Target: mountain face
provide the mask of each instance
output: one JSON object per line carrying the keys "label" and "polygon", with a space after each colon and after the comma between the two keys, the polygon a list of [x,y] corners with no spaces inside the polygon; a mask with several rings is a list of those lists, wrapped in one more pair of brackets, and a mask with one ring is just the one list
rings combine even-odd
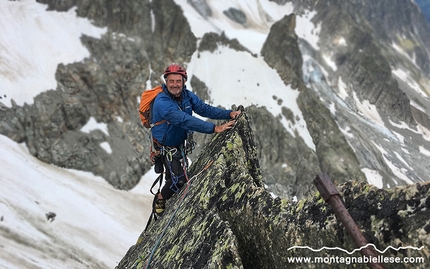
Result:
{"label": "mountain face", "polygon": [[[409,1],[399,1],[398,10],[388,2],[353,1],[350,5],[334,2],[327,8],[320,3],[313,7],[317,12],[313,19],[314,24],[321,23],[319,52],[305,42],[301,42],[302,56],[306,58],[304,64],[305,84],[319,94],[326,107],[332,107],[331,113],[353,149],[362,167],[379,170],[377,167],[393,167],[379,172],[384,179],[383,187],[394,186],[400,181],[391,175],[394,170],[405,170],[404,176],[397,174],[407,182],[415,182],[426,180],[424,163],[410,170],[405,164],[417,161],[414,156],[420,156],[420,147],[428,144],[427,131],[422,135],[417,135],[422,127],[428,128],[428,90],[427,64],[421,64],[419,59],[428,59],[427,45],[414,45],[416,44],[428,44],[427,36],[419,33],[420,29],[429,29],[422,19],[414,19],[411,26],[390,27],[390,25],[407,25],[407,20],[400,19],[411,15],[400,13],[406,10],[417,10]],[[368,109],[375,109],[379,116],[365,123],[362,120]],[[418,94],[408,82],[414,74],[418,74]],[[408,151],[403,145],[417,142],[415,153]],[[408,55],[424,55],[416,58],[415,62],[402,58]],[[395,159],[400,156],[411,161],[399,162]],[[397,152],[400,148],[409,152],[405,155]],[[392,50],[402,51],[402,56],[400,56]],[[408,27],[416,29],[406,33]],[[384,162],[375,161],[382,157]],[[422,71],[416,70],[419,65]],[[397,23],[392,21],[395,16]],[[390,10],[385,16],[385,10]],[[332,66],[327,68],[326,63]],[[353,111],[359,111],[358,115]]]}
{"label": "mountain face", "polygon": [[[190,157],[194,161],[189,173],[193,182],[177,214],[173,212],[180,196],[170,199],[165,216],[151,226],[147,235],[142,235],[119,264],[119,268],[142,267],[171,216],[175,217],[152,260],[152,268],[173,268],[177,266],[202,268],[288,268],[285,252],[294,257],[320,255],[308,250],[287,250],[292,246],[341,246],[349,250],[355,248],[330,207],[325,205],[312,183],[316,174],[325,173],[335,182],[347,208],[368,240],[381,249],[391,246],[424,246],[423,251],[408,250],[390,251],[390,255],[401,258],[413,256],[426,258],[425,264],[414,264],[412,268],[427,268],[429,256],[429,212],[428,159],[430,155],[430,132],[429,27],[413,2],[405,0],[301,1],[225,1],[145,0],[141,1],[101,0],[37,0],[48,5],[48,10],[65,11],[75,9],[77,16],[91,20],[97,27],[106,27],[107,31],[100,39],[83,35],[81,41],[91,54],[82,61],[71,64],[59,64],[55,75],[57,86],[38,95],[31,104],[19,105],[12,100],[12,107],[4,106],[5,98],[0,99],[0,133],[27,147],[30,153],[45,162],[64,167],[87,171],[100,176],[116,188],[126,190],[133,188],[150,168],[148,131],[140,127],[137,109],[141,92],[162,82],[160,77],[165,67],[173,62],[186,66],[189,73],[188,87],[211,104],[235,108],[245,105],[243,116],[231,132],[218,135],[194,134],[198,146]],[[97,129],[87,133],[81,129],[92,120],[107,125],[107,133]],[[411,267],[396,264],[386,268]],[[106,151],[102,144],[108,144],[112,151]],[[326,251],[322,255],[342,255]]]}
{"label": "mountain face", "polygon": [[[284,131],[278,119],[284,119],[294,126],[296,116],[287,106],[282,106],[282,115],[272,115],[263,108],[255,108],[256,139],[266,183],[271,191],[284,197],[301,197],[309,193],[309,183],[315,173],[324,171],[341,183],[351,179],[364,180],[363,168],[382,177],[381,188],[426,180],[426,153],[429,149],[426,137],[429,126],[428,99],[428,41],[422,32],[428,30],[420,19],[411,19],[409,14],[417,8],[406,0],[394,5],[382,0],[377,6],[370,1],[355,1],[348,3],[333,1],[325,3],[293,2],[295,15],[286,15],[282,20],[274,22],[260,53],[267,65],[276,70],[284,82],[300,92],[298,102],[314,145],[310,148],[299,136],[293,137]],[[112,1],[107,4],[102,1],[87,2],[83,1],[40,1],[48,4],[50,9],[67,10],[74,6],[78,15],[93,20],[96,25],[109,27],[108,33],[99,40],[84,35],[81,40],[93,55],[82,63],[58,66],[56,77],[58,82],[58,88],[36,97],[33,105],[17,106],[2,111],[1,132],[18,142],[25,142],[31,153],[44,161],[66,167],[89,171],[102,176],[117,188],[130,189],[150,167],[146,151],[148,144],[145,133],[139,128],[136,115],[136,101],[149,80],[153,86],[160,82],[157,76],[169,62],[189,62],[194,52],[213,51],[217,48],[225,46],[234,50],[253,54],[236,39],[227,38],[224,34],[208,33],[203,36],[197,48],[197,40],[179,7],[173,1],[133,2],[124,3]],[[297,28],[296,17],[313,16],[311,20],[319,37],[318,48],[296,35]],[[91,117],[108,125],[109,136],[97,131],[87,134],[78,131]],[[210,2],[199,1],[199,5],[192,3],[198,12],[207,19],[211,16]],[[190,83],[198,94],[207,88],[204,81],[193,75]],[[112,149],[112,154],[106,153],[99,145],[107,141]],[[228,17],[242,24],[244,20],[232,15],[241,13],[230,11]],[[370,110],[375,110],[379,118],[365,118]],[[380,12],[389,5],[393,10],[390,16]],[[394,23],[392,18],[396,12],[401,14],[395,18],[405,18]],[[390,27],[402,23],[408,27]],[[205,139],[203,135],[199,140],[203,146]],[[177,15],[169,17],[171,11]]]}
{"label": "mountain face", "polygon": [[[272,197],[263,186],[263,176],[259,166],[258,151],[253,139],[254,135],[251,128],[248,113],[244,112],[233,129],[228,132],[216,135],[206,146],[190,168],[189,178],[190,185],[166,203],[167,209],[162,217],[151,223],[146,233],[142,233],[136,243],[128,251],[116,268],[271,268],[345,268],[345,263],[316,263],[292,262],[289,258],[306,256],[311,258],[337,256],[351,258],[357,254],[347,254],[338,249],[315,251],[299,247],[306,246],[316,249],[331,246],[338,246],[351,251],[356,248],[352,239],[330,207],[318,193],[298,202]],[[377,188],[364,182],[350,181],[338,187],[345,205],[365,238],[380,250],[394,246],[398,247],[415,246],[422,250],[392,251],[383,254],[387,257],[402,260],[406,257],[426,257],[426,262],[406,264],[400,263],[386,263],[384,268],[428,268],[428,255],[424,250],[430,248],[429,229],[430,183],[413,184],[407,187],[397,187],[387,190]],[[354,268],[368,268],[366,264],[354,263]]]}
{"label": "mountain face", "polygon": [[[97,25],[111,27],[109,33],[99,40],[86,36],[81,37],[83,44],[90,50],[92,57],[85,62],[68,65],[59,64],[56,75],[58,82],[57,89],[46,92],[35,98],[33,105],[15,106],[9,110],[3,111],[1,132],[17,142],[25,142],[30,152],[41,160],[61,166],[92,172],[103,177],[115,187],[123,189],[129,189],[136,185],[141,177],[151,166],[147,156],[148,140],[137,121],[136,101],[145,87],[145,82],[149,79],[155,80],[151,69],[161,72],[165,66],[164,62],[178,61],[182,62],[189,58],[195,49],[196,41],[183,16],[172,21],[172,16],[163,16],[157,12],[162,11],[169,15],[176,6],[173,2],[160,1],[152,6],[149,2],[135,1],[125,4],[120,1],[106,3],[102,1],[89,2],[63,1],[45,1],[50,8],[55,8],[61,11],[67,10],[76,5],[78,15],[95,21]],[[96,130],[88,134],[79,131],[92,116],[98,122],[106,123],[110,136]],[[156,25],[154,30],[157,34],[153,36],[151,28],[151,10],[153,10]],[[103,142],[108,142],[112,150],[110,155],[99,144]],[[158,28],[175,23],[176,27],[166,32]],[[131,40],[126,35],[135,36],[137,42]],[[136,23],[135,18],[141,18]]]}
{"label": "mountain face", "polygon": [[[70,64],[59,64],[56,73],[57,87],[36,96],[33,104],[17,105],[1,109],[0,133],[20,143],[25,143],[31,154],[46,162],[69,168],[89,171],[104,178],[116,188],[129,189],[136,185],[144,173],[150,169],[147,133],[138,124],[137,105],[141,92],[149,86],[161,83],[160,76],[167,65],[173,62],[187,65],[191,68],[189,86],[200,95],[217,104],[213,97],[216,92],[211,83],[239,75],[231,70],[210,73],[210,77],[199,73],[203,68],[192,68],[206,62],[209,56],[219,52],[219,59],[227,61],[219,51],[235,52],[240,58],[233,60],[243,65],[242,70],[269,68],[275,71],[290,93],[295,95],[299,112],[292,109],[288,100],[280,98],[285,91],[267,97],[281,113],[273,114],[268,106],[246,105],[254,132],[264,181],[268,190],[282,197],[299,199],[312,193],[311,181],[316,173],[325,172],[339,184],[351,180],[370,181],[379,187],[386,188],[427,180],[430,126],[429,111],[429,28],[422,16],[414,16],[419,8],[410,1],[276,1],[257,5],[258,15],[252,14],[239,1],[219,7],[216,1],[125,1],[38,0],[48,5],[49,10],[66,11],[76,6],[76,15],[91,20],[96,26],[107,27],[107,33],[99,39],[83,35],[81,39],[92,55],[81,62]],[[261,51],[255,52],[241,37],[222,30],[214,24],[221,17],[237,29],[259,33],[267,32]],[[86,134],[80,129],[92,118],[107,125],[109,135],[96,130]],[[213,23],[213,30],[195,36],[195,19]],[[278,21],[266,11],[267,5],[276,3],[285,13]],[[192,157],[196,157],[210,136],[195,134],[199,146]],[[261,65],[250,67],[239,59],[250,59]],[[262,82],[256,81],[257,90],[267,91]],[[107,142],[113,152],[107,152],[100,145]],[[233,87],[239,88],[241,82],[238,78]]]}

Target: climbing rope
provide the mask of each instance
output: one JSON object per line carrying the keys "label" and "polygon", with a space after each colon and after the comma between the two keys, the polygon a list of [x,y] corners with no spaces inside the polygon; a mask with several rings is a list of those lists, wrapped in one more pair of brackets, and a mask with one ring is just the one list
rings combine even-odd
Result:
{"label": "climbing rope", "polygon": [[[168,168],[170,172],[170,175],[172,182],[170,189],[176,193],[179,193],[181,189],[183,184],[179,187],[178,184],[180,178],[185,177],[186,182],[188,181],[188,177],[187,173],[188,169],[188,163],[186,155],[186,151],[182,145],[178,148],[174,148],[168,147],[163,146],[157,142],[158,149],[158,153],[154,159],[153,163],[155,164],[155,170],[157,165],[157,159],[155,158],[160,158],[160,155],[165,157],[168,164]],[[152,212],[147,222],[146,226],[144,230],[144,235],[149,227],[149,226],[152,221],[152,219],[157,220],[157,216],[155,212],[155,207],[157,196],[160,191],[163,179],[164,169],[159,169],[160,174],[151,186],[150,191],[154,196],[154,199],[152,205]],[[179,150],[181,150],[182,158],[182,162],[181,166],[183,167],[183,174],[179,176],[174,173],[172,167],[172,161],[174,156]],[[159,185],[157,192],[155,194],[152,190],[158,181]]]}
{"label": "climbing rope", "polygon": [[[182,196],[181,197],[176,208],[162,232],[159,236],[153,248],[146,264],[145,269],[149,268],[149,266],[152,260],[153,256],[161,241],[161,240],[165,233],[167,229],[170,225],[179,209],[185,198],[188,193],[191,182],[197,178],[200,174],[206,170],[212,165],[213,161],[214,160],[210,160],[206,166],[198,173],[192,177],[188,180],[187,181],[187,185]],[[138,259],[132,267],[132,268],[136,268],[136,266],[141,259]]]}
{"label": "climbing rope", "polygon": [[172,166],[172,159],[174,154],[177,153],[178,149],[174,147],[173,154],[170,150],[169,153],[171,155],[167,155],[167,159],[169,166],[172,183],[170,187],[170,189],[176,193],[179,193],[182,186],[179,187],[178,184],[179,180],[181,177],[185,177],[185,180],[188,181],[187,173],[188,167],[188,163],[186,155],[183,149],[184,149],[182,145],[180,147],[181,152],[183,172],[185,172],[181,175],[178,175],[173,171]]}

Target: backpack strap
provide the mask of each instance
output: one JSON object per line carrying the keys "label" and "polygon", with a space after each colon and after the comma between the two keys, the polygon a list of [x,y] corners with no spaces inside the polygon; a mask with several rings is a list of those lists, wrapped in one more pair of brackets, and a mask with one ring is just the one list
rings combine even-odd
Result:
{"label": "backpack strap", "polygon": [[152,127],[160,125],[168,121],[166,120],[162,120],[160,121],[159,121],[155,123],[150,125],[151,127],[152,129]]}

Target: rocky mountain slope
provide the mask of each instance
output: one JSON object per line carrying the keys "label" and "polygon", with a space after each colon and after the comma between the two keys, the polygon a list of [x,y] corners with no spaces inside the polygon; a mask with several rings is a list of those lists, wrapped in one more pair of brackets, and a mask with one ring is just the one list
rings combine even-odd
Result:
{"label": "rocky mountain slope", "polygon": [[[351,251],[357,248],[340,221],[318,193],[298,202],[273,197],[264,189],[257,151],[247,113],[244,113],[232,130],[214,137],[191,166],[189,175],[190,183],[183,191],[168,201],[166,211],[162,217],[151,223],[146,233],[142,233],[135,245],[131,247],[116,269],[136,268],[345,268],[346,263],[294,262],[291,257],[307,256],[311,258],[337,256],[346,259],[360,256],[359,252],[347,254],[338,249],[317,251],[295,247],[306,246],[317,249],[327,246],[336,246]],[[383,255],[388,258],[403,260],[406,257],[422,257],[422,261],[408,264],[396,263],[384,263],[385,268],[427,268],[429,260],[428,251],[430,244],[429,229],[430,183],[423,183],[383,190],[362,182],[350,181],[338,187],[345,205],[368,241],[382,251],[390,246],[399,247],[416,246],[419,250],[405,248],[400,251],[391,250]],[[365,263],[354,263],[354,268],[368,268]]]}
{"label": "rocky mountain slope", "polygon": [[[414,250],[390,251],[390,255],[401,258],[414,255],[428,259],[429,236],[428,207],[428,158],[430,154],[430,132],[429,27],[413,2],[408,0],[304,1],[254,1],[231,1],[227,4],[214,0],[199,1],[169,0],[135,1],[37,0],[48,5],[49,10],[66,11],[76,7],[76,14],[108,29],[100,39],[83,35],[81,40],[91,54],[85,60],[71,64],[59,64],[56,73],[57,87],[37,95],[33,103],[21,105],[4,97],[0,102],[0,133],[27,147],[32,155],[47,163],[91,172],[102,177],[117,189],[131,190],[151,167],[146,130],[140,128],[136,109],[142,90],[161,83],[160,75],[167,65],[174,62],[186,65],[190,72],[189,87],[209,102],[218,105],[216,82],[228,82],[226,95],[239,91],[242,96],[234,100],[235,107],[246,101],[244,117],[231,133],[214,136],[196,134],[197,148],[192,157],[191,176],[203,171],[194,181],[177,214],[173,212],[180,197],[170,201],[165,217],[152,226],[148,236],[143,235],[119,264],[118,268],[141,267],[149,258],[148,254],[171,216],[176,217],[152,259],[152,266],[171,268],[178,266],[201,268],[231,267],[236,268],[288,268],[284,253],[292,252],[291,256],[318,255],[305,250],[287,250],[292,245],[337,246],[352,249],[353,245],[329,207],[325,206],[312,184],[316,174],[327,173],[338,186],[348,208],[368,239],[380,249],[390,246],[425,246],[419,253]],[[106,124],[108,133],[96,129],[87,134],[81,130],[91,120]],[[223,63],[223,69],[213,70],[214,58]],[[204,24],[212,30],[197,32],[196,27]],[[267,70],[277,73],[268,80],[261,74],[269,76]],[[263,39],[260,50],[251,46]],[[278,17],[270,6],[274,5],[282,16]],[[208,168],[203,169],[210,159],[215,162]],[[107,151],[101,144],[108,144],[112,151]],[[221,21],[230,27],[220,28]],[[10,100],[11,107],[1,104]],[[322,255],[343,254],[328,252]],[[254,34],[244,38],[243,33]]]}
{"label": "rocky mountain slope", "polygon": [[[164,67],[171,62],[190,63],[192,55],[215,51],[223,47],[255,57],[263,57],[268,67],[275,69],[284,83],[299,93],[297,101],[303,116],[296,114],[275,95],[270,97],[283,111],[278,115],[267,113],[266,107],[253,106],[249,111],[255,131],[264,181],[272,192],[283,197],[300,198],[309,193],[309,185],[315,173],[323,171],[339,182],[351,180],[365,181],[372,174],[381,179],[377,187],[389,187],[427,180],[429,142],[429,84],[428,35],[429,29],[422,16],[411,16],[418,8],[408,1],[397,1],[395,5],[388,1],[356,1],[352,2],[334,1],[295,1],[284,3],[281,7],[290,6],[295,15],[288,15],[272,24],[259,56],[254,54],[236,39],[219,32],[206,33],[198,41],[182,11],[185,5],[193,5],[203,19],[211,19],[214,2],[204,1],[186,3],[170,1],[61,1],[39,0],[51,9],[62,11],[75,7],[77,15],[92,20],[95,25],[109,29],[101,39],[83,36],[82,41],[92,55],[82,62],[58,66],[56,76],[58,87],[36,97],[33,104],[1,109],[0,132],[20,143],[24,142],[33,155],[44,161],[65,167],[88,171],[101,176],[118,189],[131,189],[150,167],[147,155],[148,140],[144,131],[138,125],[136,110],[138,98],[147,85],[156,85]],[[296,23],[308,18],[319,41],[314,43],[296,34],[304,25]],[[79,130],[92,118],[107,125],[109,135],[96,131],[86,134]],[[189,83],[193,90],[210,98],[211,94],[205,80],[193,75]],[[225,14],[233,25],[241,24],[241,17],[240,1]],[[305,137],[283,130],[287,124],[293,129],[304,126],[312,139],[311,146]],[[204,136],[197,136],[200,149],[208,139]],[[106,141],[113,152],[107,152],[99,145]],[[261,16],[270,22],[270,15],[261,9]],[[244,29],[256,27],[242,22]],[[395,27],[399,22],[409,27]],[[389,13],[380,12],[389,8]]]}

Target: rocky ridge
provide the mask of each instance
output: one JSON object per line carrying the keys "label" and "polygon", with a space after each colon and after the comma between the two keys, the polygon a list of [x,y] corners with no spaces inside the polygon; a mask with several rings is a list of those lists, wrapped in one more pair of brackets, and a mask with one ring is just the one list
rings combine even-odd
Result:
{"label": "rocky ridge", "polygon": [[[130,248],[116,268],[282,268],[345,268],[345,264],[315,264],[291,263],[287,258],[304,256],[311,257],[337,255],[344,258],[346,254],[339,250],[313,252],[308,249],[290,248],[294,246],[307,246],[318,249],[324,246],[340,247],[350,251],[355,249],[354,243],[332,210],[315,189],[312,195],[297,202],[285,199],[275,198],[264,188],[257,150],[246,110],[233,129],[226,133],[218,134],[210,141],[190,168],[189,177],[191,184],[169,200],[164,215],[156,221],[151,223],[146,233],[142,233],[135,245]],[[424,247],[421,251],[411,250],[389,251],[385,255],[389,257],[424,257],[425,263],[403,264],[385,264],[385,268],[426,268],[429,260],[430,232],[429,212],[430,200],[430,184],[417,184],[384,190],[362,182],[350,181],[338,186],[345,205],[368,241],[381,250],[391,246],[398,248],[408,246]],[[366,264],[354,264],[355,268],[367,268]],[[359,251],[351,256],[360,256]]]}
{"label": "rocky ridge", "polygon": [[[119,264],[118,268],[143,267],[153,249],[151,266],[155,268],[256,268],[297,268],[298,264],[288,264],[288,257],[317,255],[309,250],[288,249],[296,245],[308,245],[313,247],[338,246],[350,250],[355,247],[332,211],[315,191],[311,183],[317,173],[326,172],[335,181],[347,207],[366,237],[380,249],[390,246],[425,246],[419,253],[413,250],[389,251],[390,257],[425,257],[425,266],[414,264],[414,268],[426,268],[429,257],[429,183],[417,183],[402,187],[390,188],[395,185],[426,181],[428,164],[419,147],[430,149],[418,131],[418,125],[430,127],[428,100],[417,95],[392,72],[399,67],[406,67],[415,80],[424,85],[428,79],[425,75],[427,57],[424,42],[417,33],[405,35],[399,44],[411,55],[416,52],[423,61],[416,66],[388,45],[393,36],[401,36],[403,29],[379,35],[391,24],[384,22],[383,27],[376,27],[381,21],[369,21],[375,15],[363,6],[358,13],[354,7],[369,1],[329,1],[330,9],[321,1],[293,1],[296,15],[289,14],[273,24],[261,53],[268,66],[276,70],[285,83],[299,92],[298,102],[315,145],[315,150],[309,148],[298,134],[293,137],[279,122],[283,117],[293,124],[298,119],[287,106],[282,107],[282,115],[273,116],[265,107],[249,106],[232,132],[214,136],[196,135],[198,147],[193,156],[194,161],[189,174],[193,180],[185,198],[180,195],[169,201],[165,216],[151,226],[147,235],[142,235]],[[210,51],[222,46],[250,53],[240,42],[221,33],[207,33],[200,41],[195,38],[179,6],[171,0],[135,1],[39,0],[53,10],[67,10],[74,6],[78,15],[92,20],[97,25],[109,29],[100,40],[83,36],[82,41],[92,54],[82,62],[58,66],[56,77],[58,86],[37,96],[33,104],[0,109],[0,133],[26,145],[32,154],[43,161],[100,175],[116,188],[127,189],[134,187],[151,166],[147,154],[148,144],[147,133],[138,126],[137,101],[148,80],[153,86],[161,81],[158,75],[170,62],[187,63],[194,52]],[[297,16],[314,14],[313,23],[321,25],[319,51],[295,34]],[[354,113],[365,100],[377,107],[386,125],[383,130]],[[384,177],[383,190],[366,183],[362,168],[374,169]],[[108,135],[98,130],[86,134],[80,130],[91,118],[107,125]],[[248,27],[242,11],[226,6],[224,14],[244,27]],[[206,98],[211,99],[204,81],[193,75],[190,80],[194,90]],[[189,1],[198,4],[198,8],[203,16],[211,16],[209,5],[204,1]],[[407,176],[408,182],[398,177],[390,166],[394,162]],[[154,249],[160,235],[172,216],[174,217],[158,247]],[[403,123],[416,132],[404,130],[395,124]],[[348,96],[340,101],[342,83]],[[318,255],[344,255],[336,250]],[[112,152],[107,152],[100,144],[108,142]],[[335,64],[335,68],[323,60],[328,56]],[[394,11],[413,10],[408,5]],[[395,264],[386,268],[411,267]],[[282,106],[282,100],[272,96],[277,103]],[[281,198],[273,198],[270,192],[277,194]],[[210,167],[204,168],[212,160]]]}

